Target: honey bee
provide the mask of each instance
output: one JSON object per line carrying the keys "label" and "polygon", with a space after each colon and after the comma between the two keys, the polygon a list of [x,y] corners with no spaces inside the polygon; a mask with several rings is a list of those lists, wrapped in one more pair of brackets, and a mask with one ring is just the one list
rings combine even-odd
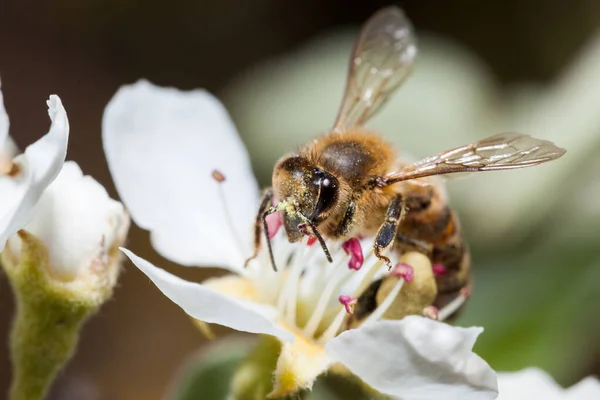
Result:
{"label": "honey bee", "polygon": [[[256,219],[254,258],[261,246],[261,235],[265,234],[274,270],[276,268],[267,231],[266,217],[271,213],[282,212],[284,229],[290,242],[297,242],[306,235],[314,235],[318,240],[330,262],[331,257],[323,237],[342,241],[357,236],[374,236],[373,253],[391,268],[387,252],[415,250],[425,253],[433,263],[443,265],[447,273],[437,277],[438,295],[435,305],[441,307],[458,294],[470,282],[470,259],[467,245],[463,239],[456,214],[449,207],[441,179],[435,175],[457,173],[502,170],[529,167],[559,158],[566,152],[551,142],[516,133],[503,133],[411,163],[398,159],[392,146],[376,133],[363,129],[364,125],[381,107],[408,76],[417,52],[416,43],[411,24],[399,8],[391,7],[380,10],[366,22],[355,45],[351,58],[344,97],[332,130],[307,144],[297,152],[281,158],[274,168],[271,188],[265,189]],[[364,293],[368,295],[378,289],[374,287]]]}

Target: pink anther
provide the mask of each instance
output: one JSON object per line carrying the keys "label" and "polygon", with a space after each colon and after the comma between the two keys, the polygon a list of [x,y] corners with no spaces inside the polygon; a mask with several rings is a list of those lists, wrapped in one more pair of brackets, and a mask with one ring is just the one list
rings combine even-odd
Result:
{"label": "pink anther", "polygon": [[447,273],[447,269],[444,265],[440,264],[433,264],[432,267],[433,273],[435,277],[437,277],[445,275]]}
{"label": "pink anther", "polygon": [[463,287],[460,291],[460,295],[461,295],[466,298],[469,298],[471,295],[472,286],[470,285]]}
{"label": "pink anther", "polygon": [[439,320],[439,312],[438,308],[432,305],[423,309],[423,313],[424,317],[435,320]]}
{"label": "pink anther", "polygon": [[282,225],[283,223],[282,218],[279,212],[276,212],[271,214],[266,217],[267,225],[269,236],[271,239],[275,236]]}
{"label": "pink anther", "polygon": [[360,270],[363,264],[364,260],[362,248],[360,243],[357,238],[351,238],[342,244],[342,247],[346,254],[350,255],[350,259],[348,263],[348,268],[355,270]]}
{"label": "pink anther", "polygon": [[338,298],[339,302],[344,306],[347,313],[352,314],[354,310],[354,306],[357,302],[357,299],[352,297],[348,295],[340,295]]}
{"label": "pink anther", "polygon": [[225,181],[226,179],[225,175],[221,172],[218,170],[213,170],[211,174],[213,179],[219,183],[221,183]]}
{"label": "pink anther", "polygon": [[307,242],[307,245],[310,246],[314,245],[317,241],[317,237],[315,236],[310,236]]}
{"label": "pink anther", "polygon": [[398,263],[391,272],[391,275],[394,276],[404,279],[408,284],[414,280],[414,271],[413,267],[405,263]]}

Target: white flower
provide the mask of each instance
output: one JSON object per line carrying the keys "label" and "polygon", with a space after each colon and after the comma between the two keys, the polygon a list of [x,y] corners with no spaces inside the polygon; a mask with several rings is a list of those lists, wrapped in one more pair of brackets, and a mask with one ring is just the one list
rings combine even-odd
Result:
{"label": "white flower", "polygon": [[[86,287],[103,287],[112,288],[116,282],[118,271],[117,247],[124,243],[129,225],[129,219],[122,204],[110,198],[103,186],[89,176],[84,176],[76,162],[68,161],[64,165],[56,180],[45,190],[32,214],[31,221],[21,229],[40,240],[48,252],[48,267],[53,278],[63,282],[75,282]],[[12,260],[11,264],[16,265],[20,263],[22,239],[16,235],[9,239],[5,251],[9,254],[8,259]]]}
{"label": "white flower", "polygon": [[567,389],[561,387],[545,372],[536,368],[529,368],[518,372],[498,374],[498,382],[500,393],[498,400],[528,400],[533,399],[556,400],[595,400],[600,399],[600,381],[593,377],[587,377],[578,383]]}
{"label": "white flower", "polygon": [[9,123],[4,107],[2,95],[0,92],[0,252],[4,249],[7,239],[25,226],[30,219],[34,208],[44,191],[52,182],[61,170],[66,154],[69,130],[69,126],[66,113],[58,96],[52,95],[47,102],[49,115],[52,122],[49,132],[36,142],[28,147],[23,154],[16,155],[17,149],[8,133]]}
{"label": "white flower", "polygon": [[[318,375],[338,362],[376,390],[396,398],[409,399],[445,398],[458,399],[492,399],[497,395],[495,374],[485,362],[471,351],[481,328],[458,328],[419,316],[409,316],[399,320],[382,320],[382,316],[398,305],[397,301],[424,282],[433,281],[432,266],[423,255],[408,253],[402,260],[412,265],[414,278],[399,273],[377,309],[357,328],[341,332],[347,309],[373,279],[382,275],[381,264],[371,253],[367,254],[359,271],[347,268],[349,260],[340,243],[329,243],[335,263],[327,263],[320,249],[307,243],[289,244],[282,232],[270,231],[279,272],[273,272],[265,250],[246,269],[243,262],[251,252],[251,234],[258,201],[258,190],[245,149],[222,105],[206,91],[181,92],[175,89],[157,88],[145,81],[121,88],[107,106],[103,120],[103,137],[105,152],[118,190],[137,224],[150,231],[153,244],[162,255],[181,264],[197,266],[221,266],[232,273],[200,284],[185,281],[151,264],[128,250],[123,250],[140,270],[146,274],[161,291],[191,316],[202,321],[219,324],[241,331],[273,335],[283,343],[274,377],[274,389],[270,396],[281,396],[310,386]],[[226,178],[220,183],[211,176],[217,170]]]}

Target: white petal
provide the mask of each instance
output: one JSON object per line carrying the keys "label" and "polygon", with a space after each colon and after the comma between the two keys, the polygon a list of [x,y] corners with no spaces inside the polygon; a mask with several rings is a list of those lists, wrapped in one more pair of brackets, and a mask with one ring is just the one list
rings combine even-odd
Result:
{"label": "white petal", "polygon": [[565,390],[559,385],[554,380],[549,374],[544,371],[537,368],[529,368],[516,372],[498,373],[499,396],[498,400],[528,400],[533,399],[556,400],[593,400],[600,399],[600,381],[593,377],[586,378],[575,385]]}
{"label": "white petal", "polygon": [[15,158],[14,161],[22,170],[16,177],[0,176],[0,192],[3,196],[0,200],[0,252],[4,247],[7,239],[25,226],[30,219],[34,207],[37,203],[44,191],[56,177],[60,171],[66,157],[69,129],[67,115],[58,96],[52,95],[47,102],[49,115],[52,122],[49,132],[44,136],[26,149],[25,153]]}
{"label": "white petal", "polygon": [[391,321],[379,321],[373,324],[344,332],[326,344],[326,352],[334,359],[340,362],[369,385],[380,392],[403,400],[420,399],[494,399],[497,395],[497,386],[495,373],[483,360],[471,351],[477,337],[482,332],[482,328],[459,328],[421,317],[410,316],[401,320]]}
{"label": "white petal", "polygon": [[[43,194],[30,221],[24,228],[43,242],[48,249],[51,268],[55,274],[66,280],[72,279],[89,268],[97,257],[121,242],[124,238],[123,230],[128,227],[128,218],[121,203],[111,199],[102,185],[89,176],[84,176],[76,162],[70,161],[65,163],[59,175]],[[19,254],[20,239],[14,235],[9,241],[9,246],[14,254]]]}
{"label": "white petal", "polygon": [[3,95],[0,89],[0,172],[1,174],[3,164],[3,160],[7,157],[11,157],[11,159],[13,155],[8,151],[15,146],[11,146],[12,142],[8,136],[9,130],[9,120],[4,106]]}
{"label": "white petal", "polygon": [[600,382],[597,378],[593,377],[588,377],[566,390],[566,396],[563,398],[566,400],[595,400],[600,399]]}
{"label": "white petal", "polygon": [[272,335],[284,341],[293,341],[293,334],[277,326],[273,318],[278,314],[271,307],[265,306],[234,298],[200,284],[186,281],[155,266],[126,249],[121,249],[140,270],[146,274],[161,291],[165,295],[184,310],[187,314],[199,320],[226,326],[239,331]]}
{"label": "white petal", "polygon": [[537,368],[528,368],[521,371],[498,374],[499,400],[521,400],[538,398],[546,400],[558,400],[562,398],[561,393],[563,389],[557,384],[549,374]]}
{"label": "white petal", "polygon": [[[247,153],[226,111],[219,101],[206,91],[198,90],[186,92],[171,88],[157,87],[146,81],[140,81],[135,84],[122,87],[108,104],[103,117],[103,142],[110,169],[121,197],[138,225],[152,232],[153,245],[165,257],[183,265],[207,265],[227,267],[241,267],[245,257],[249,256],[252,221],[257,209],[258,191]],[[227,179],[222,185],[226,199],[224,204],[218,192],[218,184],[211,176],[212,170],[220,170]],[[235,235],[242,241],[243,252],[239,250]],[[234,227],[229,225],[225,208]]]}
{"label": "white petal", "polygon": [[13,157],[18,153],[18,149],[9,134],[9,120],[4,105],[2,93],[0,89],[0,175],[5,173],[11,169]]}

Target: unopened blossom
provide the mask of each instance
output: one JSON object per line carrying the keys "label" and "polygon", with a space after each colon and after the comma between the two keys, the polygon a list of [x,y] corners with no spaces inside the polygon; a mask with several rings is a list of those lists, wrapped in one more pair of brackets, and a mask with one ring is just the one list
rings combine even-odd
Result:
{"label": "unopened blossom", "polygon": [[69,133],[69,126],[67,116],[59,97],[52,94],[47,102],[51,125],[47,134],[25,149],[24,153],[20,154],[9,134],[9,121],[4,106],[2,94],[0,91],[0,253],[9,237],[17,233],[30,220],[33,209],[45,190],[56,177],[60,171],[65,160]]}
{"label": "unopened blossom", "polygon": [[121,259],[118,247],[123,244],[129,227],[129,219],[122,204],[111,199],[104,188],[92,178],[84,175],[76,163],[69,161],[64,164],[58,176],[43,192],[36,206],[32,211],[28,223],[9,239],[1,255],[1,264],[11,284],[15,296],[16,310],[10,338],[10,346],[13,376],[10,391],[10,399],[43,400],[55,378],[74,353],[83,324],[111,295],[117,281]]}
{"label": "unopened blossom", "polygon": [[112,291],[118,274],[118,247],[124,243],[129,225],[129,218],[122,204],[110,198],[103,186],[89,176],[85,176],[75,162],[67,161],[52,184],[45,190],[32,214],[29,223],[22,228],[19,235],[14,235],[9,239],[4,252],[4,258],[9,267],[18,266],[21,262],[24,238],[32,234],[43,247],[48,256],[46,265],[47,271],[57,282],[78,286],[80,291],[86,295],[92,295],[98,290],[102,291],[102,297],[106,297],[105,290]]}
{"label": "unopened blossom", "polygon": [[58,96],[50,96],[48,104],[52,124],[49,132],[19,155],[16,147],[8,135],[8,121],[0,98],[0,262],[11,284],[15,298],[16,309],[9,342],[13,374],[9,394],[10,399],[40,400],[44,398],[57,375],[74,353],[83,323],[109,298],[116,283],[119,270],[120,253],[117,248],[124,243],[130,221],[122,204],[109,198],[105,189],[91,177],[85,176],[75,162],[64,163],[69,131],[67,116]]}
{"label": "unopened blossom", "polygon": [[563,388],[555,382],[551,376],[542,370],[535,368],[529,368],[521,371],[508,373],[499,373],[498,376],[499,395],[498,400],[529,400],[533,399],[554,400],[595,400],[600,399],[600,381],[596,378],[591,376],[584,379],[569,388]]}
{"label": "unopened blossom", "polygon": [[[334,263],[328,263],[321,249],[308,235],[301,243],[289,243],[277,220],[270,221],[269,230],[278,271],[273,271],[265,247],[244,269],[244,261],[252,252],[253,222],[258,205],[258,190],[246,151],[225,109],[213,96],[202,90],[184,92],[171,88],[160,88],[143,81],[120,89],[107,106],[103,119],[104,148],[117,189],[136,223],[151,232],[152,245],[166,258],[188,266],[220,266],[231,273],[223,277],[210,279],[201,284],[186,281],[152,264],[128,250],[122,249],[132,261],[169,298],[195,319],[225,326],[241,331],[274,336],[281,341],[281,350],[274,373],[274,385],[269,397],[280,397],[311,387],[317,376],[335,366],[351,372],[377,391],[395,398],[410,399],[493,399],[497,394],[495,373],[471,350],[482,328],[458,328],[421,316],[423,309],[435,299],[435,281],[430,261],[419,253],[409,253],[394,262],[402,265],[397,274],[390,274],[371,250],[372,238],[345,244],[328,242]],[[355,319],[361,293],[375,280],[382,278],[385,289],[377,300],[378,306],[350,330],[348,324]],[[403,306],[397,302],[414,289],[426,289],[426,297],[409,296],[408,302],[423,299],[416,312],[399,320],[384,320],[385,314]]]}

